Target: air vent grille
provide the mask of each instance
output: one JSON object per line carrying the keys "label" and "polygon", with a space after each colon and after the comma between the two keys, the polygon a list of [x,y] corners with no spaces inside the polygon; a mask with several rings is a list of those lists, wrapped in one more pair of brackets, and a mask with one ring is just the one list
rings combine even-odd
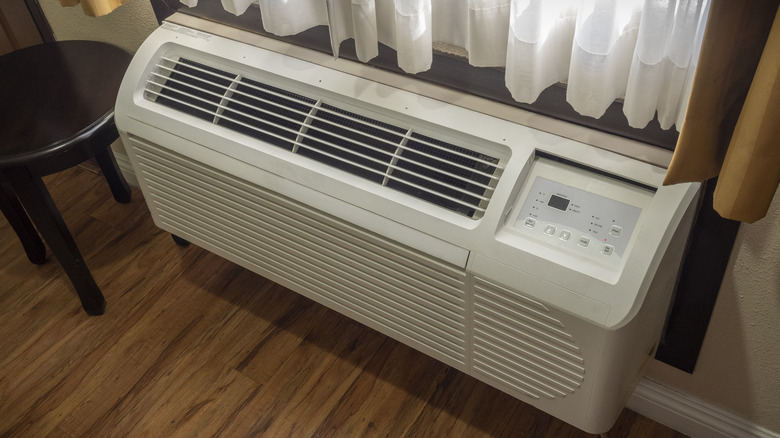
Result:
{"label": "air vent grille", "polygon": [[151,143],[130,136],[128,147],[132,148],[145,184],[145,195],[157,224],[173,232],[289,287],[460,369],[464,368],[466,351],[465,326],[465,271],[386,238],[319,211],[309,206]]}
{"label": "air vent grille", "polygon": [[474,219],[482,217],[502,172],[500,159],[416,132],[410,127],[403,127],[381,121],[375,116],[360,115],[330,103],[308,97],[189,59],[163,57],[145,86],[145,97],[149,100],[323,163],[373,182],[402,192]]}
{"label": "air vent grille", "polygon": [[585,378],[585,364],[582,353],[573,336],[564,324],[547,306],[520,293],[495,284],[483,278],[474,277],[473,369],[476,376],[499,382],[519,394],[535,399],[556,399],[572,394],[580,388]]}

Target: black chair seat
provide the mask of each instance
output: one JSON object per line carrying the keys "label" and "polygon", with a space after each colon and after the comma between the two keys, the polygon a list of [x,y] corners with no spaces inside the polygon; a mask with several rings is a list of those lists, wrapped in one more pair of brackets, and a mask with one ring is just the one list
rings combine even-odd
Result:
{"label": "black chair seat", "polygon": [[131,190],[119,170],[110,145],[118,136],[113,117],[113,109],[120,83],[131,58],[130,53],[109,44],[91,41],[63,41],[25,48],[0,57],[0,186],[0,208],[19,237],[30,261],[40,264],[45,261],[45,248],[38,231],[71,280],[86,312],[91,315],[103,314],[106,302],[87,267],[67,227],[43,182],[42,177],[71,167],[94,157],[105,175],[115,200],[122,203],[130,202]]}

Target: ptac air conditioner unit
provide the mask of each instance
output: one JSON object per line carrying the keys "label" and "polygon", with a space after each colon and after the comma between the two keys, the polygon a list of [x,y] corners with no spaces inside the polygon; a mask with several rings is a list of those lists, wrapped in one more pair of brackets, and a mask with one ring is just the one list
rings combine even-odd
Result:
{"label": "ptac air conditioner unit", "polygon": [[[167,22],[152,34],[136,54],[124,80],[116,105],[116,123],[156,225],[344,314],[588,432],[601,433],[612,427],[660,335],[689,228],[698,185],[661,186],[664,169],[575,141],[376,82],[372,68],[357,64],[358,76],[282,53],[306,51],[273,42],[278,51],[266,49],[229,38]],[[406,78],[409,88],[427,87]]]}

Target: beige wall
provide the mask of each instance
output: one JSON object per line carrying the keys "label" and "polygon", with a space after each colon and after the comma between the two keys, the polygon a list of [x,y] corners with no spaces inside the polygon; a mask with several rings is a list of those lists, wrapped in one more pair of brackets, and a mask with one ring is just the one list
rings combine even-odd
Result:
{"label": "beige wall", "polygon": [[65,40],[84,39],[109,42],[134,53],[148,35],[157,27],[157,22],[150,4],[148,0],[133,0],[123,5],[110,14],[100,17],[89,17],[84,15],[81,6],[69,7],[62,7],[59,0],[38,0],[57,40]]}
{"label": "beige wall", "polygon": [[780,191],[778,191],[767,217],[753,224],[743,224],[740,229],[696,368],[692,376],[658,362],[652,363],[648,371],[649,376],[681,391],[733,411],[743,417],[772,431],[780,433]]}
{"label": "beige wall", "polygon": [[[768,217],[758,223],[742,227],[728,269],[696,371],[691,376],[658,362],[651,363],[648,373],[650,377],[693,396],[733,411],[743,417],[780,434],[780,195],[777,195]],[[134,52],[142,41],[157,26],[148,0],[134,0],[105,17],[98,18],[84,17],[79,8],[60,8],[58,0],[41,0],[42,7],[58,39],[86,38],[112,42]]]}

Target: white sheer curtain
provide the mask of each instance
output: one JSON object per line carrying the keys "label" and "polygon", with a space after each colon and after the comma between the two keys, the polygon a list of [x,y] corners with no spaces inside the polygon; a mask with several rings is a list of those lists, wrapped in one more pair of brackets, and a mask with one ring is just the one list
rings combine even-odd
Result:
{"label": "white sheer curtain", "polygon": [[[317,25],[329,25],[333,53],[337,56],[340,43],[354,37],[359,59],[365,62],[378,55],[378,42],[397,50],[399,67],[410,74],[428,70],[432,64],[433,42],[440,42],[464,48],[468,53],[469,63],[476,66],[505,67],[507,88],[518,102],[533,103],[544,89],[559,82],[567,83],[567,100],[578,113],[596,118],[600,117],[615,99],[624,99],[624,112],[631,126],[642,128],[657,114],[662,127],[667,129],[682,122],[709,0],[221,0],[225,10],[240,16],[253,2],[258,4],[266,31],[279,35],[290,35]],[[186,5],[195,6],[198,0],[182,0]]]}

